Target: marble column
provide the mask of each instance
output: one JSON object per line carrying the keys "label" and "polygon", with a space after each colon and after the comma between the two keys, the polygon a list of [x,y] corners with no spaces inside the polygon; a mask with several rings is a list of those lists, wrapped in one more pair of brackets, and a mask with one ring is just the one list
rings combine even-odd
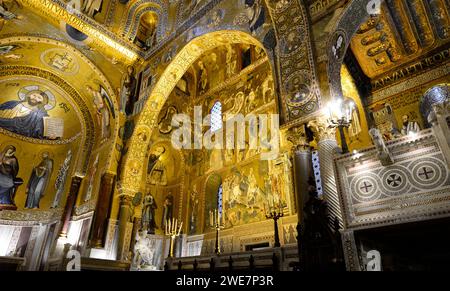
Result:
{"label": "marble column", "polygon": [[62,227],[59,236],[66,239],[68,230],[71,217],[78,197],[79,191],[83,178],[82,178],[78,176],[74,176],[72,179],[69,193],[66,202],[63,214],[61,219]]}
{"label": "marble column", "polygon": [[449,124],[450,112],[450,102],[446,101],[447,102],[441,103],[433,104],[432,109],[427,119],[428,122],[432,125],[432,129],[435,135],[441,149],[444,154],[445,159],[449,168],[450,168],[450,128]]}
{"label": "marble column", "polygon": [[122,261],[128,259],[129,250],[131,239],[131,233],[133,225],[132,221],[133,217],[133,208],[132,203],[133,197],[129,195],[123,195],[120,197],[119,218],[119,226],[118,233],[119,237],[118,239],[117,260]]}
{"label": "marble column", "polygon": [[339,221],[340,228],[343,228],[343,222],[339,196],[338,194],[333,161],[335,154],[340,151],[336,138],[336,129],[330,128],[326,118],[320,117],[315,120],[309,122],[308,127],[314,133],[314,137],[317,143],[317,147],[320,163],[320,174],[322,182],[323,196],[328,205],[328,209],[330,217],[330,226],[333,227],[333,222],[336,216]]}
{"label": "marble column", "polygon": [[294,186],[296,201],[298,220],[299,225],[303,223],[303,209],[309,195],[308,190],[308,181],[312,175],[312,161],[311,150],[306,133],[306,125],[302,125],[290,129],[287,134],[287,139],[293,144],[292,151]]}
{"label": "marble column", "polygon": [[93,225],[91,232],[90,245],[93,248],[103,248],[105,244],[105,236],[107,228],[108,222],[108,217],[110,209],[111,204],[112,196],[114,192],[114,186],[116,178],[115,174],[109,173],[105,173],[101,179],[100,189],[92,225]]}
{"label": "marble column", "polygon": [[304,207],[309,198],[309,186],[308,181],[312,175],[312,154],[308,139],[306,132],[306,125],[299,125],[301,126],[291,128],[287,133],[287,140],[293,144],[292,151],[293,170],[294,182],[294,189],[296,200],[298,220],[297,227],[297,237],[299,264],[295,267],[300,269],[300,265],[304,263],[305,254],[305,250],[303,238],[304,222]]}

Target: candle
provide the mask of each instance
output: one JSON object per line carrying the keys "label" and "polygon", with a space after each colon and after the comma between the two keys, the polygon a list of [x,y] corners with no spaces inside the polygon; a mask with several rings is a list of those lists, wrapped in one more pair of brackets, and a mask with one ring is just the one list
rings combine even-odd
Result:
{"label": "candle", "polygon": [[180,235],[183,223],[184,222],[181,222],[179,228],[178,233],[178,237]]}

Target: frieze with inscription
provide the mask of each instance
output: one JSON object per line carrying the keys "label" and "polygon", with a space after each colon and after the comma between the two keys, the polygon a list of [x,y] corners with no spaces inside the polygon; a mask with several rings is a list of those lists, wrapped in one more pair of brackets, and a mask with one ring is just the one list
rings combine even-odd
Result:
{"label": "frieze with inscription", "polygon": [[375,91],[392,84],[415,75],[444,64],[447,63],[450,58],[450,48],[449,48],[415,63],[384,77],[372,81],[372,86]]}

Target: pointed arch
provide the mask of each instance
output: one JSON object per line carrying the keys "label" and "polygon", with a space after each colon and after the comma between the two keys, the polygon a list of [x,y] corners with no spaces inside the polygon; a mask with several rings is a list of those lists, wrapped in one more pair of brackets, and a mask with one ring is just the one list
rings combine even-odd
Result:
{"label": "pointed arch", "polygon": [[178,82],[193,63],[204,53],[216,47],[228,44],[232,44],[243,43],[263,47],[257,39],[245,32],[228,30],[226,31],[218,31],[205,34],[194,39],[182,48],[165,70],[157,82],[145,105],[143,110],[137,121],[135,130],[131,139],[128,155],[126,160],[125,167],[121,181],[121,194],[130,195],[139,191],[144,172],[144,163],[146,155],[153,129],[157,127],[158,117],[163,106]]}

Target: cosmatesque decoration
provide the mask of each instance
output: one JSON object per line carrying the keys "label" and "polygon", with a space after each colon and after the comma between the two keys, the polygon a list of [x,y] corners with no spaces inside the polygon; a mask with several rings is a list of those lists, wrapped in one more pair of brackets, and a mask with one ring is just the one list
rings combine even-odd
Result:
{"label": "cosmatesque decoration", "polygon": [[286,116],[287,122],[303,117],[314,112],[319,109],[319,90],[317,84],[311,45],[309,40],[310,36],[308,19],[303,1],[268,1],[269,10],[276,30],[277,31],[279,44],[278,51],[280,55],[281,72],[282,98],[284,105],[284,112]]}
{"label": "cosmatesque decoration", "polygon": [[336,157],[334,161],[336,169],[339,194],[343,202],[344,219],[347,228],[355,228],[364,226],[394,224],[427,219],[432,216],[445,215],[450,213],[449,204],[450,171],[432,130],[425,130],[418,134],[416,138],[406,137],[387,143],[393,156],[397,156],[402,153],[402,158],[393,165],[385,167],[380,164],[377,157],[377,150],[372,148],[362,151],[355,161],[355,155]]}

